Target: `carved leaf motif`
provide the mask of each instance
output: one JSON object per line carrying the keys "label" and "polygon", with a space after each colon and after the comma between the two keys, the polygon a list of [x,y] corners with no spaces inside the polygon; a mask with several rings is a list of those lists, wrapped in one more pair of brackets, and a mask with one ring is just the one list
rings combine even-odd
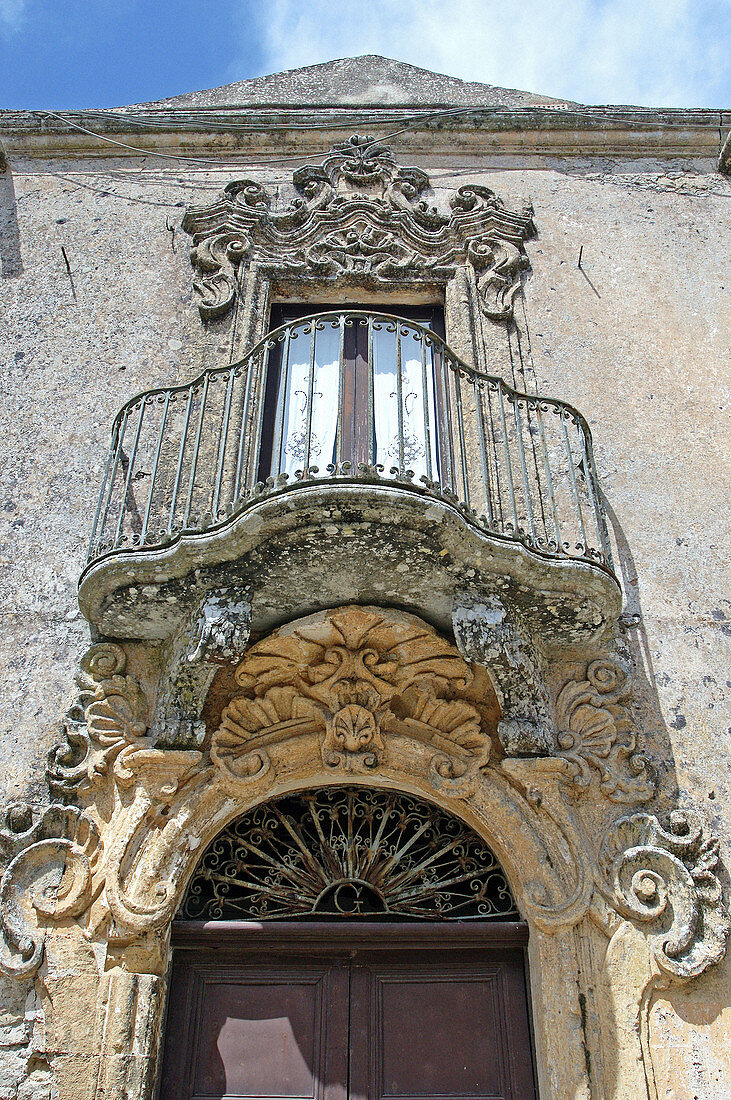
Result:
{"label": "carved leaf motif", "polygon": [[411,616],[393,615],[375,608],[350,607],[337,609],[287,627],[252,647],[237,669],[236,678],[245,693],[228,703],[212,742],[211,757],[219,766],[238,773],[241,754],[264,752],[270,744],[314,731],[320,734],[323,761],[327,768],[341,767],[348,771],[375,768],[387,753],[389,735],[407,737],[433,746],[440,756],[431,773],[438,774],[440,783],[453,779],[466,789],[464,780],[487,762],[491,745],[489,736],[482,729],[479,713],[471,703],[457,697],[472,681],[472,673],[456,649]]}
{"label": "carved leaf motif", "polygon": [[697,813],[678,809],[670,815],[668,827],[664,828],[655,816],[642,812],[623,818],[610,827],[599,854],[600,891],[624,918],[638,922],[645,928],[659,966],[667,973],[678,978],[692,978],[724,956],[731,922],[723,901],[721,885],[716,875],[718,841],[706,830]]}
{"label": "carved leaf motif", "polygon": [[568,681],[559,694],[557,704],[559,757],[565,761],[567,773],[577,793],[590,787],[593,771],[599,774],[601,791],[613,802],[643,802],[654,795],[654,785],[644,758],[635,751],[636,739],[627,705],[631,692],[630,680],[625,671],[615,662],[600,660],[588,665],[585,681]]}
{"label": "carved leaf motif", "polygon": [[83,657],[76,677],[79,693],[75,702],[68,711],[64,725],[64,741],[50,751],[47,772],[49,786],[53,795],[68,799],[96,785],[107,774],[110,765],[125,746],[144,743],[148,722],[148,706],[140,685],[132,677],[125,675],[126,655],[120,647],[109,643],[100,643],[91,647]]}

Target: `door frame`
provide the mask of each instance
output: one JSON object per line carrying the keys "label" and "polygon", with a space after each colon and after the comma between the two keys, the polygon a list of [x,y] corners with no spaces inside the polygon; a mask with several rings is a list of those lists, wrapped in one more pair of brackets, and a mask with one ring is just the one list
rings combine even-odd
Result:
{"label": "door frame", "polygon": [[526,949],[528,942],[528,924],[522,921],[380,921],[343,919],[338,921],[274,921],[264,922],[242,921],[175,921],[172,926],[171,944],[174,949],[208,948],[280,951],[291,945],[306,946],[316,953],[330,953],[334,948],[397,947],[405,949],[501,947]]}

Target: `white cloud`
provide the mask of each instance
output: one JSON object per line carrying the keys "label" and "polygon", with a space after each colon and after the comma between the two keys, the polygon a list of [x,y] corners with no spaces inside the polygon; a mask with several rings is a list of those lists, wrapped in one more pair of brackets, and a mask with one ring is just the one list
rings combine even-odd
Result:
{"label": "white cloud", "polygon": [[726,0],[513,0],[402,0],[272,0],[258,27],[265,60],[264,71],[271,72],[364,53],[377,53],[459,77],[593,103],[632,103],[671,106],[730,106],[731,96],[727,63],[731,34],[731,7]]}
{"label": "white cloud", "polygon": [[11,31],[15,31],[19,29],[23,22],[26,5],[26,0],[0,0],[0,29]]}

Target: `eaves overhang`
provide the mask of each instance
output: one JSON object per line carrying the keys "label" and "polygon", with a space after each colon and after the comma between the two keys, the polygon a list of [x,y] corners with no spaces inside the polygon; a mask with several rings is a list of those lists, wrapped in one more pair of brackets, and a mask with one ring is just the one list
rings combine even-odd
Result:
{"label": "eaves overhang", "polygon": [[159,154],[172,156],[251,160],[295,156],[305,150],[309,157],[328,150],[334,142],[346,139],[353,131],[365,129],[380,137],[400,129],[399,145],[405,152],[435,160],[469,156],[624,157],[666,156],[718,158],[731,113],[719,110],[656,109],[601,107],[482,107],[457,109],[437,104],[419,109],[361,105],[356,109],[324,105],[300,107],[170,108],[51,112],[10,110],[0,111],[0,131],[8,157],[130,157]]}

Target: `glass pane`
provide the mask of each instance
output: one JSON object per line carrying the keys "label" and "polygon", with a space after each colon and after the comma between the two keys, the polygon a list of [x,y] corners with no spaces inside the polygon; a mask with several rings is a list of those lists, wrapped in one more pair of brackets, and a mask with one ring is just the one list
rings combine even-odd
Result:
{"label": "glass pane", "polygon": [[416,480],[423,475],[431,478],[437,476],[437,456],[435,422],[435,381],[432,349],[425,346],[423,361],[421,335],[406,323],[400,326],[401,374],[400,385],[398,377],[398,334],[385,326],[374,330],[373,349],[374,404],[376,446],[376,461],[383,465],[387,474],[393,466],[413,470]]}
{"label": "glass pane", "polygon": [[[309,438],[309,466],[317,465],[321,472],[334,460],[337,429],[338,402],[339,328],[328,323],[311,334],[309,324],[293,326],[287,361],[283,361],[280,376],[280,387],[284,387],[284,394],[280,394],[280,409],[283,404],[281,454],[275,457],[273,473],[287,472],[291,477],[307,463]],[[314,338],[314,368],[312,381],[310,377]],[[312,382],[312,407],[310,411],[310,382]]]}

